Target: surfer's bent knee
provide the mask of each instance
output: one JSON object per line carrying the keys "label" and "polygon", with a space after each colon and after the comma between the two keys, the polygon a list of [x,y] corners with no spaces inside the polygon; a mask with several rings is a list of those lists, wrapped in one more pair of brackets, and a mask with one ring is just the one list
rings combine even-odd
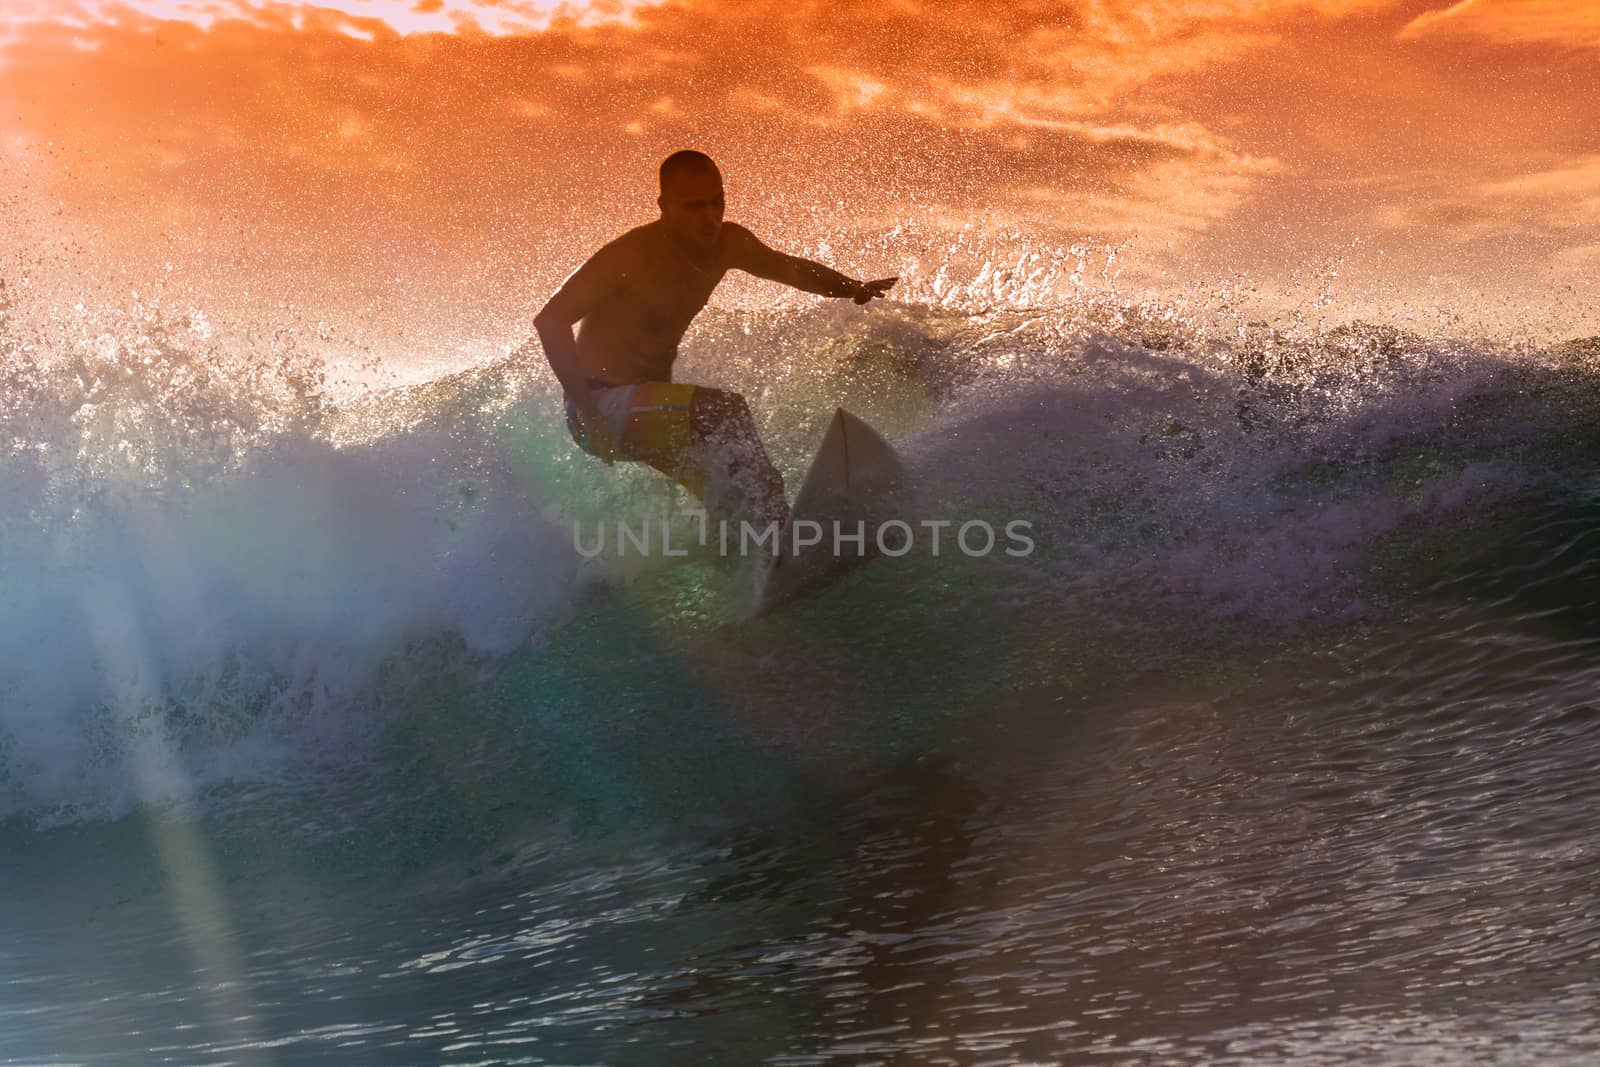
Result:
{"label": "surfer's bent knee", "polygon": [[691,404],[691,431],[695,440],[702,441],[714,436],[724,436],[731,430],[743,432],[753,428],[753,419],[747,402],[741,394],[725,390],[701,386],[696,388]]}

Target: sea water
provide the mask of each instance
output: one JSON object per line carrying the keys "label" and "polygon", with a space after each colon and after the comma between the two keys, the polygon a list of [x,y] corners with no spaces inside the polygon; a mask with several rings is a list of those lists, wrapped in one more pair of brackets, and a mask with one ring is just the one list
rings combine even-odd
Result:
{"label": "sea water", "polygon": [[5,319],[0,436],[0,1061],[21,1064],[1587,1063],[1599,1055],[1600,703],[1600,349],[1350,321],[1307,326],[1108,296],[1091,299],[914,300],[861,312],[839,305],[709,309],[686,341],[680,377],[744,391],[791,490],[835,405],[865,418],[893,440],[918,486],[918,519],[1030,524],[1030,554],[917,551],[875,562],[766,620],[741,621],[749,572],[715,554],[583,558],[572,525],[616,518],[686,524],[689,504],[648,471],[601,467],[570,445],[549,374],[494,354],[421,383],[339,392],[309,356],[226,337],[205,318],[152,306],[33,327]]}

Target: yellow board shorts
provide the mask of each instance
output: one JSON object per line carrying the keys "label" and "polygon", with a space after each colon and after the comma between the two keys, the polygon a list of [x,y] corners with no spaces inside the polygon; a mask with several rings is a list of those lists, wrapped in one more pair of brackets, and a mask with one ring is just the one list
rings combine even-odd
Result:
{"label": "yellow board shorts", "polygon": [[[751,518],[760,526],[786,521],[788,510],[781,475],[772,465],[740,400],[743,426],[736,426],[730,436],[727,425],[697,426],[694,410],[698,386],[661,381],[620,384],[589,380],[589,387],[601,417],[605,419],[618,443],[617,459],[642,462],[676,480],[717,516]],[[566,403],[567,425],[576,445],[595,456],[573,402]],[[702,418],[716,424],[715,406]],[[710,389],[706,399],[731,397]]]}
{"label": "yellow board shorts", "polygon": [[[691,408],[696,385],[656,381],[618,385],[592,380],[588,383],[597,407],[610,426],[619,444],[618,459],[646,462],[671,475],[697,495],[701,492],[705,474],[694,464],[686,462],[692,440]],[[572,401],[566,401],[566,420],[570,434],[579,447],[593,455],[582,422]]]}

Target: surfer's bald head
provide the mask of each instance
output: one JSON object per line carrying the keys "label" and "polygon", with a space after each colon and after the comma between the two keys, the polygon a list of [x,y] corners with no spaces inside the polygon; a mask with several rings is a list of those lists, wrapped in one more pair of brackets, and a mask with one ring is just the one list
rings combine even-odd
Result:
{"label": "surfer's bald head", "polygon": [[660,165],[658,177],[658,194],[665,195],[671,186],[679,177],[715,175],[720,177],[720,173],[715,163],[707,154],[694,150],[682,150],[669,155]]}
{"label": "surfer's bald head", "polygon": [[660,193],[657,200],[665,228],[683,242],[707,250],[715,245],[721,229],[724,210],[724,195],[720,172],[708,156],[698,151],[684,150],[671,155],[661,164],[659,177]]}

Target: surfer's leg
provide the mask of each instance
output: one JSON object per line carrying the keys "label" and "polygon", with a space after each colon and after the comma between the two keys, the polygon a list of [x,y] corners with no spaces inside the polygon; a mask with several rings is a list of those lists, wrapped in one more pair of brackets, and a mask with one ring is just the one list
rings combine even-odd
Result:
{"label": "surfer's leg", "polygon": [[[636,395],[641,386],[634,384],[610,386],[590,381],[591,395],[601,416],[610,426],[613,436],[620,444],[625,441],[631,409],[638,403]],[[589,442],[587,433],[572,401],[568,399],[565,403],[566,423],[573,441],[585,452],[596,455]],[[615,458],[637,458],[628,456],[624,447]],[[683,422],[687,425],[687,398],[685,398]]]}
{"label": "surfer's leg", "polygon": [[710,510],[749,520],[759,528],[775,522],[780,529],[787,521],[789,511],[782,478],[767,455],[749,407],[741,394],[699,386],[694,392],[690,412],[691,441],[686,458],[703,485],[698,494]]}
{"label": "surfer's leg", "polygon": [[701,390],[690,383],[646,382],[606,390],[599,400],[602,413],[611,419],[618,443],[617,459],[644,463],[677,481],[721,517],[743,518],[737,500],[729,500],[717,490],[726,479],[713,478],[696,447],[691,415],[695,395]]}
{"label": "surfer's leg", "polygon": [[[594,391],[598,405],[618,436],[620,459],[646,463],[682,484],[718,518],[746,520],[760,528],[775,521],[780,527],[787,521],[788,507],[781,477],[767,456],[746,401],[737,393],[680,383],[648,382]],[[569,403],[567,423],[575,441],[588,451],[581,424]]]}

